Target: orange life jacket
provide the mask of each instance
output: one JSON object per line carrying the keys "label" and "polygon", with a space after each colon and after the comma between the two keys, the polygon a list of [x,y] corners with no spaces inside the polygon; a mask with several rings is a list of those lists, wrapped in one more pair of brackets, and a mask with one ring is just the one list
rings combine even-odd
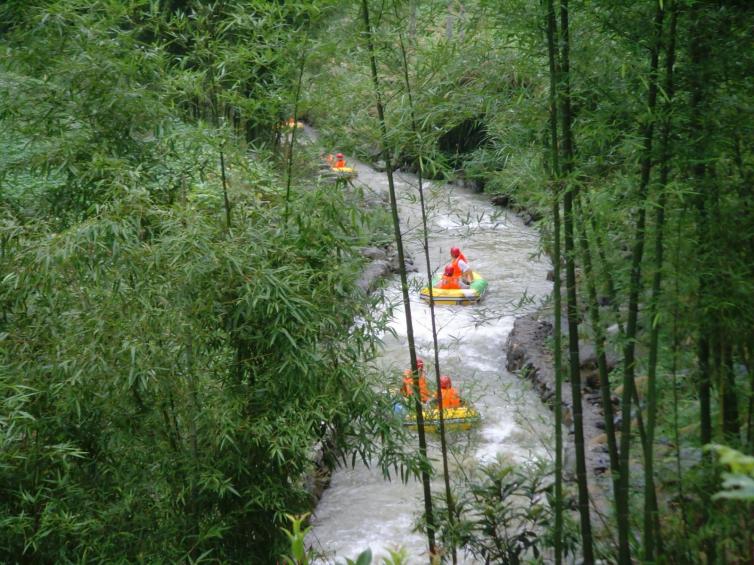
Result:
{"label": "orange life jacket", "polygon": [[468,264],[468,261],[463,253],[461,252],[458,257],[453,258],[452,263],[451,261],[450,265],[453,269],[453,276],[458,277],[462,276],[462,272],[460,267],[458,264],[459,260],[462,260]]}
{"label": "orange life jacket", "polygon": [[334,165],[334,168],[341,168],[346,167],[346,162],[344,159],[340,159],[336,161]]}
{"label": "orange life jacket", "polygon": [[[442,397],[442,408],[445,409],[457,408],[461,406],[462,402],[460,397],[454,387],[452,387],[445,389],[441,389]],[[440,397],[440,393],[438,390],[438,400]]]}
{"label": "orange life jacket", "polygon": [[[413,395],[413,377],[410,370],[406,370],[404,373],[403,385],[401,391],[404,396],[409,397]],[[419,391],[421,402],[426,402],[431,396],[427,384],[425,375],[420,372],[419,379]]]}
{"label": "orange life jacket", "polygon": [[436,288],[443,289],[460,289],[462,288],[459,283],[459,275],[451,276],[443,275]]}

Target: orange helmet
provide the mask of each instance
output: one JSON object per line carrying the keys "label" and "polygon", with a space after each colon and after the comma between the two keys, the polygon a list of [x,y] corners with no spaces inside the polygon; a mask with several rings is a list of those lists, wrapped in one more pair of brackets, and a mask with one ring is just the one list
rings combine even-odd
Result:
{"label": "orange helmet", "polygon": [[460,248],[456,247],[452,247],[450,250],[450,255],[455,258],[456,256],[457,258],[460,254],[461,253]]}
{"label": "orange helmet", "polygon": [[446,375],[442,375],[440,378],[440,385],[442,389],[448,389],[452,386],[450,377]]}

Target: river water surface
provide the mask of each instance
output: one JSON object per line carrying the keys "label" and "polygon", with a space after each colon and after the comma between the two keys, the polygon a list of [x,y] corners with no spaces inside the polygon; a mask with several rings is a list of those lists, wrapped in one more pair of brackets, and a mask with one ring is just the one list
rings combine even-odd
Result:
{"label": "river water surface", "polygon": [[[478,306],[437,306],[436,311],[442,373],[449,375],[462,396],[474,401],[483,419],[479,427],[469,432],[457,432],[448,436],[454,452],[450,464],[453,481],[484,463],[500,460],[524,464],[538,458],[547,458],[553,418],[528,383],[505,370],[505,343],[516,316],[534,309],[552,289],[545,277],[550,263],[539,255],[538,234],[512,213],[490,205],[489,197],[466,189],[433,183],[424,186],[430,212],[430,258],[433,270],[441,269],[449,260],[449,247],[460,246],[473,268],[489,281],[488,293]],[[411,530],[423,510],[421,483],[415,479],[404,485],[399,480],[385,481],[379,469],[358,466],[336,470],[313,515],[307,542],[328,557],[322,563],[343,563],[369,547],[375,556],[387,556],[387,549],[406,548],[410,563],[428,563],[425,536]],[[410,275],[412,317],[418,355],[425,359],[430,385],[434,380],[430,308],[418,299],[418,290],[426,281],[426,263],[420,240],[421,222],[415,176],[400,173],[396,179],[404,243],[420,272]],[[386,333],[379,365],[398,374],[409,365],[404,308],[396,306],[391,324],[395,336]],[[387,192],[386,176],[358,163],[359,176],[356,183],[381,194]],[[438,472],[432,486],[433,495],[444,493],[438,437],[428,434],[429,451]],[[400,281],[397,275],[388,280],[385,299],[400,305]],[[475,563],[471,556],[459,555],[461,563]]]}

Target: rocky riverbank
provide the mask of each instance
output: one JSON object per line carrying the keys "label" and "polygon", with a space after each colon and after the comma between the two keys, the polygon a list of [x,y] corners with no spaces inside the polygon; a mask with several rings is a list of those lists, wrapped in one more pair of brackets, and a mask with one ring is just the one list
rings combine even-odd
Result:
{"label": "rocky riverbank", "polygon": [[[552,337],[553,327],[552,317],[541,312],[537,312],[517,319],[507,341],[507,369],[531,381],[543,401],[554,410],[555,388],[555,380],[552,351],[548,345]],[[590,344],[581,344],[580,353],[582,373],[582,405],[587,467],[599,485],[606,486],[609,469],[609,459],[604,428],[604,419],[600,394],[596,355]],[[573,435],[573,404],[570,383],[564,382],[562,390],[563,420],[570,437]],[[573,454],[573,445],[572,440],[566,444],[566,471],[573,476],[575,472],[575,458]],[[611,356],[608,361],[612,368],[615,363],[615,358]],[[563,328],[564,339],[567,335],[567,328]],[[564,360],[564,367],[567,363],[567,356]]]}

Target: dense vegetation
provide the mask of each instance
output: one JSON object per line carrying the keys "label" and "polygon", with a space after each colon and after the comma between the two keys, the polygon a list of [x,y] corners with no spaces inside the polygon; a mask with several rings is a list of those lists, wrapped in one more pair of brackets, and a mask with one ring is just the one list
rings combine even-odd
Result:
{"label": "dense vegetation", "polygon": [[[462,176],[490,193],[501,193],[542,218],[543,243],[552,257],[562,257],[568,341],[564,378],[570,380],[575,399],[580,396],[579,339],[592,339],[597,347],[608,449],[615,492],[615,523],[592,536],[578,403],[574,414],[583,557],[589,563],[596,554],[628,562],[632,555],[646,560],[731,562],[751,560],[751,539],[738,533],[751,530],[750,506],[710,496],[721,487],[715,460],[694,448],[718,441],[750,453],[754,449],[752,336],[754,304],[754,218],[751,205],[754,156],[746,141],[754,126],[753,60],[747,47],[754,11],[745,2],[560,2],[554,3],[411,3],[381,12],[379,45],[395,159],[428,175]],[[350,139],[354,150],[371,158],[379,136],[369,111],[353,112],[370,87],[357,65],[358,41],[344,57],[355,62],[328,67],[341,86],[338,102],[313,115],[326,127]],[[739,463],[726,485],[741,489],[725,496],[751,499],[750,463]],[[611,396],[621,395],[620,412],[634,415],[613,421]],[[397,46],[407,37],[411,55],[406,69]],[[414,84],[412,102],[402,80],[407,69]],[[610,352],[620,360],[608,376]],[[411,123],[415,112],[421,131],[416,133]],[[553,241],[553,229],[560,224],[561,236]]]}
{"label": "dense vegetation", "polygon": [[[299,110],[321,129],[323,138],[368,159],[387,158],[430,177],[460,177],[537,212],[544,249],[562,269],[566,347],[556,330],[552,346],[566,355],[558,373],[580,395],[578,336],[596,344],[614,493],[612,514],[598,524],[589,509],[582,446],[577,445],[580,550],[585,561],[751,563],[754,485],[754,448],[754,53],[750,48],[754,9],[747,0],[372,2],[371,26],[386,111],[384,132],[377,118],[363,24],[357,3],[329,1],[73,0],[12,0],[0,6],[0,211],[2,218],[0,278],[0,556],[25,561],[272,561],[283,551],[285,514],[308,510],[311,500],[303,485],[313,444],[326,439],[338,455],[356,454],[422,469],[388,419],[383,422],[362,366],[373,354],[381,321],[371,319],[368,299],[354,287],[361,265],[358,247],[386,237],[385,219],[347,194],[312,183],[316,150],[299,145],[292,155],[277,124]],[[463,546],[482,560],[559,559],[574,540],[563,532],[560,458],[553,492],[507,468],[487,470],[481,483],[467,485],[452,516],[440,508],[438,528],[444,544]],[[546,491],[554,516],[511,514],[508,497],[539,498]],[[611,396],[620,394],[619,416],[613,421]],[[582,444],[578,410],[574,411],[575,441]],[[721,479],[713,442],[728,468]],[[620,359],[608,375],[608,352]]]}
{"label": "dense vegetation", "polygon": [[364,362],[372,357],[381,320],[372,318],[371,303],[355,285],[362,263],[358,248],[373,241],[385,241],[384,216],[365,212],[358,198],[313,182],[317,153],[303,146],[289,195],[280,159],[278,125],[292,109],[299,36],[290,32],[307,27],[319,12],[304,4],[107,2],[11,2],[2,6],[3,60],[0,77],[2,129],[2,271],[0,337],[0,560],[6,562],[148,562],[213,561],[268,562],[282,552],[284,514],[309,510],[312,498],[306,487],[317,442],[330,444],[329,465],[339,456],[384,454],[384,464],[400,463],[400,447],[389,453],[397,432],[379,418]]}

